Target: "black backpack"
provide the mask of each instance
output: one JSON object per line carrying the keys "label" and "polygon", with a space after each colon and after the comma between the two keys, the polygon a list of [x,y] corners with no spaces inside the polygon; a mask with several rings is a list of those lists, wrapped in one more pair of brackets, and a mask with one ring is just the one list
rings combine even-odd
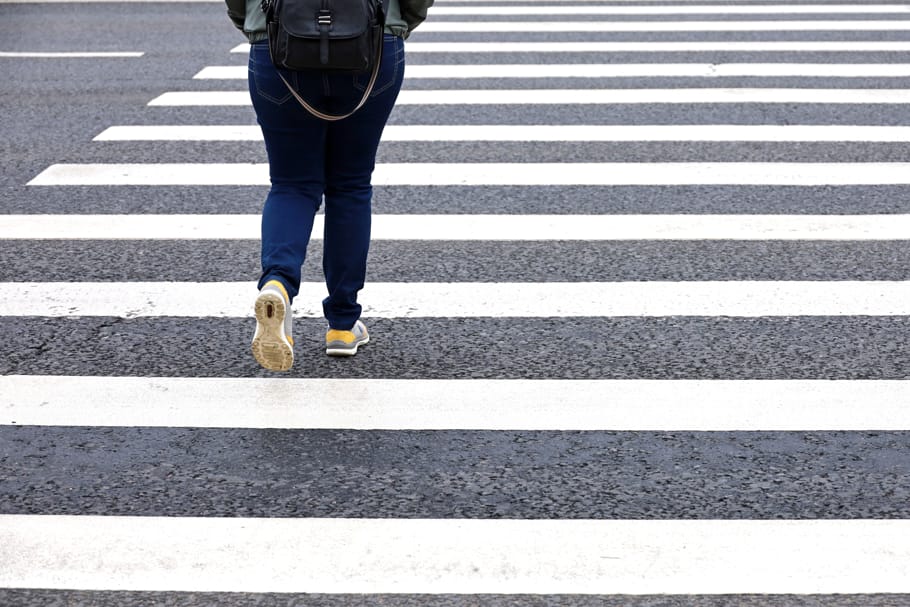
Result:
{"label": "black backpack", "polygon": [[262,8],[266,16],[268,39],[271,60],[276,67],[288,70],[322,70],[356,72],[371,72],[371,77],[362,98],[352,111],[343,115],[329,115],[315,109],[299,96],[279,71],[281,78],[304,108],[312,114],[325,120],[340,120],[353,114],[365,103],[371,93],[378,74],[382,56],[383,36],[388,0],[262,0]]}

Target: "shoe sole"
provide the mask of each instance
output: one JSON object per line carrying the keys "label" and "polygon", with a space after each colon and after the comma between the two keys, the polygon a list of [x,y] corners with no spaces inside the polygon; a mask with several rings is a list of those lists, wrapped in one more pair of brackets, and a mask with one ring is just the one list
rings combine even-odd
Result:
{"label": "shoe sole", "polygon": [[326,354],[330,356],[354,356],[357,352],[359,346],[369,343],[369,335],[365,339],[355,342],[352,346],[336,347],[327,346],[326,350]]}
{"label": "shoe sole", "polygon": [[283,298],[275,293],[262,293],[256,300],[254,308],[257,324],[256,331],[251,346],[252,353],[255,359],[263,368],[274,371],[287,371],[293,366],[293,350],[284,333],[284,323],[287,312],[287,306]]}

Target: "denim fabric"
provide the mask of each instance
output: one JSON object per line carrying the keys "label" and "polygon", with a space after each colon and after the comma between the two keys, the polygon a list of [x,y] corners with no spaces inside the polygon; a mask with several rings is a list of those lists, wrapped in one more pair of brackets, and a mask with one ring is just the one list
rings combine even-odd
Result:
{"label": "denim fabric", "polygon": [[[323,301],[323,312],[332,329],[349,330],[360,316],[361,307],[357,302],[357,294],[364,284],[370,236],[372,186],[371,181],[379,140],[402,84],[404,65],[403,39],[385,34],[381,69],[369,100],[352,117],[334,122],[321,121],[301,107],[282,81],[270,60],[267,42],[251,44],[249,64],[249,87],[257,119],[262,129],[269,161],[271,186],[262,214],[262,240],[260,289],[268,280],[277,279],[283,283],[292,299],[298,293],[301,273],[315,214],[325,199],[324,272],[329,296]],[[309,72],[282,72],[287,80],[307,102],[323,112],[342,114],[353,109],[362,96],[371,74]]]}

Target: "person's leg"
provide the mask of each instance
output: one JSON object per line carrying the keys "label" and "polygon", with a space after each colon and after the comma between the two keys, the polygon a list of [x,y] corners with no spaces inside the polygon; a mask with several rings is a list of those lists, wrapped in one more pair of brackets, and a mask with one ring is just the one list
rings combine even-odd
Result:
{"label": "person's leg", "polygon": [[[315,215],[320,206],[325,187],[324,166],[327,128],[325,123],[303,110],[279,76],[269,57],[267,43],[258,43],[251,46],[249,70],[249,84],[252,101],[264,138],[269,161],[271,187],[263,207],[260,289],[271,280],[278,280],[286,288],[290,301],[296,296]],[[322,95],[322,76],[288,72],[288,81],[308,96]]]}
{"label": "person's leg", "polygon": [[[351,331],[361,314],[361,307],[357,302],[357,294],[364,284],[370,236],[372,186],[371,179],[380,137],[393,107],[402,83],[404,68],[403,41],[398,37],[386,35],[382,65],[374,90],[366,104],[351,117],[329,125],[326,146],[325,228],[323,266],[329,296],[323,301],[324,314],[332,330]],[[351,93],[354,104],[362,93],[365,76],[358,76]]]}
{"label": "person's leg", "polygon": [[[294,365],[291,302],[298,292],[301,272],[316,212],[320,205],[324,191],[325,124],[303,110],[279,76],[269,57],[267,44],[252,44],[249,65],[249,85],[252,102],[262,131],[269,160],[271,187],[263,209],[260,290],[254,305],[254,312],[257,323],[251,346],[253,356],[262,367],[276,371],[287,371]],[[287,74],[288,81],[303,94],[318,97],[324,92],[322,76],[317,75]]]}

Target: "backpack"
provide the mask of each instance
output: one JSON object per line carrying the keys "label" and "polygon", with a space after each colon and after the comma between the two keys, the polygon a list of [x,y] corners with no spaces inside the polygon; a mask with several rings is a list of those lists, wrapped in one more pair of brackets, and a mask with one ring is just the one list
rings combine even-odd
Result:
{"label": "backpack", "polygon": [[266,16],[269,49],[272,62],[277,68],[294,71],[319,70],[354,72],[371,71],[371,77],[360,101],[352,111],[343,115],[329,115],[315,109],[302,98],[279,71],[279,75],[290,91],[308,112],[325,120],[340,120],[353,114],[367,101],[377,78],[382,58],[383,36],[388,0],[262,0],[262,9]]}

